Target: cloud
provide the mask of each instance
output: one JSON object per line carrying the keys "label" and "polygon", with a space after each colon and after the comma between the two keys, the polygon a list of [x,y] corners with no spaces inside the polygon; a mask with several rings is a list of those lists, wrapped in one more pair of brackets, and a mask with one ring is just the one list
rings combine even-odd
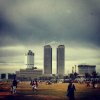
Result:
{"label": "cloud", "polygon": [[[58,41],[62,42],[70,43],[71,41],[76,43],[92,44],[98,46],[99,46],[100,42],[99,40],[100,36],[99,31],[100,33],[99,25],[100,27],[100,19],[99,21],[100,13],[100,7],[97,0],[95,1],[81,1],[77,0],[78,2],[67,0],[68,1],[62,0],[64,1],[56,0],[52,1],[44,0],[43,1],[37,0],[39,1],[34,0],[26,1],[18,0],[14,2],[12,2],[12,0],[9,1],[9,3],[5,0],[0,2],[2,3],[2,4],[1,8],[0,13],[2,15],[0,18],[0,33],[1,37],[0,40],[1,45],[5,45],[24,44],[28,44],[33,42],[34,44],[46,41]],[[9,41],[9,38],[9,36],[12,40],[10,43],[8,40],[8,42],[5,43],[5,38],[8,38]],[[95,5],[92,4],[95,3]],[[13,41],[16,40],[16,42]],[[4,38],[4,42],[3,40]]]}
{"label": "cloud", "polygon": [[58,43],[59,42],[55,41],[48,42],[50,41],[46,42],[48,43],[44,42],[44,45],[58,45]]}

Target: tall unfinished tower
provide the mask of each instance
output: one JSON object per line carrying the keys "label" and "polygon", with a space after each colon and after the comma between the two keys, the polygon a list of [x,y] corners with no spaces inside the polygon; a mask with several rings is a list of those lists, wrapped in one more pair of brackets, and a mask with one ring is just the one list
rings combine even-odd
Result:
{"label": "tall unfinished tower", "polygon": [[27,68],[34,68],[34,54],[30,49],[26,55],[26,62]]}

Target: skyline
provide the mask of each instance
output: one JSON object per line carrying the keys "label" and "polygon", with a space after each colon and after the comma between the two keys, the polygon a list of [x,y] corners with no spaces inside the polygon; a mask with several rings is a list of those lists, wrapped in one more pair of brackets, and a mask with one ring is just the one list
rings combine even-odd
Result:
{"label": "skyline", "polygon": [[25,68],[24,64],[25,54],[28,50],[32,50],[35,54],[35,60],[34,62],[36,67],[41,68],[43,68],[43,46],[49,44],[52,46],[53,50],[53,70],[55,74],[56,58],[56,50],[57,46],[61,44],[65,45],[65,68],[66,66],[65,72],[71,72],[71,67],[75,65],[82,64],[80,63],[92,64],[97,66],[97,72],[100,72],[100,52],[99,54],[100,48],[100,17],[100,1],[98,0],[45,0],[23,0],[8,0],[0,0],[0,72],[5,72],[3,71],[10,72],[15,72],[13,71],[18,70],[21,68]]}
{"label": "skyline", "polygon": [[[65,69],[64,67],[65,71],[65,74],[67,74],[71,72],[72,71],[72,67],[75,67],[75,65],[78,66],[80,64],[95,65],[94,62],[88,62],[88,59],[85,59],[88,58],[92,55],[86,55],[84,54],[80,56],[81,55],[78,55],[77,54],[78,53],[77,51],[76,55],[75,54],[73,50],[73,48],[68,48],[67,51],[67,55],[66,52],[66,48],[65,51],[65,56],[67,56],[67,58],[65,57],[66,58],[65,61]],[[14,71],[13,72],[20,69],[27,68],[26,61],[26,54],[28,51],[22,56],[21,57],[21,58],[23,62],[22,63],[13,62],[15,63],[12,62],[10,65],[8,62],[7,67],[8,65],[15,66],[13,67],[10,69],[10,73],[12,68]],[[57,56],[56,50],[58,46],[58,44],[55,48],[55,46],[51,46],[52,48],[52,59],[53,57],[52,64],[52,70],[53,74],[58,73],[56,72],[57,66],[57,60],[56,56]],[[33,52],[36,57],[33,58],[35,58],[34,61],[35,61],[34,64],[35,66],[33,66],[41,69],[45,68],[44,67],[43,62],[44,62],[43,57],[43,53],[41,59],[42,60],[38,63],[39,60],[37,60],[39,56],[38,55],[39,55],[41,51],[40,51],[38,47],[35,51],[36,53],[36,50],[38,54],[37,56],[34,52],[33,50]],[[88,49],[83,49],[85,50],[81,49],[82,51],[84,51],[79,53],[81,54],[81,53],[85,53],[86,52],[87,53],[91,51]],[[97,60],[90,59],[90,61],[95,61]],[[91,50],[93,51],[90,53],[95,52],[96,54],[95,50]],[[18,66],[16,69],[16,63],[18,64]],[[38,64],[43,65],[39,67],[40,66],[36,66],[36,65],[40,65]],[[84,60],[82,59],[85,57],[86,57]],[[73,54],[74,56],[73,58],[72,56]],[[4,71],[5,72],[6,72],[5,68]],[[75,56],[77,57],[75,59]],[[8,69],[7,72],[9,72]],[[77,58],[80,57],[79,59]],[[79,47],[78,49],[80,49]],[[72,51],[72,55],[71,54]],[[81,60],[81,64],[80,62]],[[73,61],[70,61],[71,60]],[[40,63],[41,61],[41,64]],[[15,70],[14,68],[15,67]]]}

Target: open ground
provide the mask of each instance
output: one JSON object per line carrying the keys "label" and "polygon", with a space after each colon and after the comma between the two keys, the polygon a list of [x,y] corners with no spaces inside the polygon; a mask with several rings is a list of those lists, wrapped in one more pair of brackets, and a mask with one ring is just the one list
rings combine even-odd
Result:
{"label": "open ground", "polygon": [[[0,84],[0,100],[68,100],[68,98],[66,96],[67,89],[68,83],[54,83],[50,85],[47,85],[47,84],[43,82],[44,83],[39,83],[39,84],[38,88],[36,92],[33,92],[31,86],[30,87],[30,82],[20,82],[18,85],[17,89],[17,93],[13,95],[10,92],[10,85],[11,87],[10,83],[6,83]],[[98,83],[98,87],[94,89],[95,88],[89,87],[87,87],[86,84],[84,84],[74,83],[76,87],[75,98],[77,100],[100,100],[100,86]]]}

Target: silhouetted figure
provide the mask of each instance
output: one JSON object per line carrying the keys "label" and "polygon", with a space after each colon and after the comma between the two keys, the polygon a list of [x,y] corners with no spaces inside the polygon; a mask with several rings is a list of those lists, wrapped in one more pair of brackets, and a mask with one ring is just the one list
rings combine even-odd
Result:
{"label": "silhouetted figure", "polygon": [[74,91],[76,91],[74,83],[73,85],[71,81],[68,86],[67,93],[68,98],[69,96],[69,100],[75,100],[74,93]]}
{"label": "silhouetted figure", "polygon": [[95,88],[95,84],[96,84],[95,80],[93,80],[92,83],[93,88]]}
{"label": "silhouetted figure", "polygon": [[38,82],[39,81],[35,80],[36,87],[38,87]]}
{"label": "silhouetted figure", "polygon": [[32,80],[30,84],[32,87],[32,89],[34,93],[37,89],[37,83],[33,80],[33,82]]}
{"label": "silhouetted figure", "polygon": [[89,81],[85,82],[87,83],[87,87],[90,87],[90,82]]}
{"label": "silhouetted figure", "polygon": [[11,85],[12,91],[12,93],[15,94],[16,92],[17,85],[17,81],[14,77],[14,80],[12,82],[12,87]]}

